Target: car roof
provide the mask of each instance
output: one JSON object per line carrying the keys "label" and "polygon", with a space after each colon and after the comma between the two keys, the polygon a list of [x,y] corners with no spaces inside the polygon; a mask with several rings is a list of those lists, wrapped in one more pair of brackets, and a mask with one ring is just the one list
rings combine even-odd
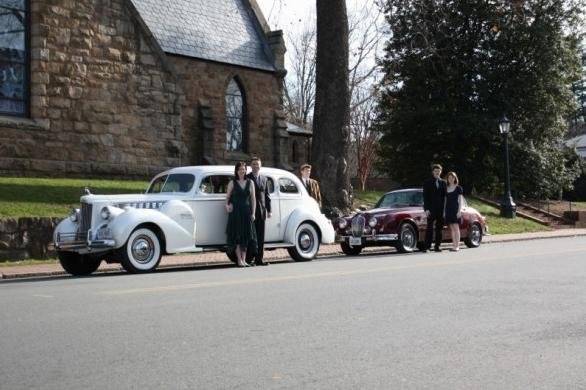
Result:
{"label": "car roof", "polygon": [[404,188],[406,189],[401,189],[390,191],[384,194],[385,195],[393,193],[406,192],[421,192],[423,191],[422,188]]}
{"label": "car roof", "polygon": [[[226,173],[233,174],[234,170],[234,165],[203,165],[201,166],[190,166],[176,167],[160,173],[155,176],[159,176],[163,174],[167,174],[188,173],[196,175],[196,176],[208,173]],[[265,167],[261,167],[261,173],[268,175],[275,175],[291,177],[298,177],[291,172],[284,170],[275,168]],[[248,167],[248,172],[250,172],[250,167]]]}

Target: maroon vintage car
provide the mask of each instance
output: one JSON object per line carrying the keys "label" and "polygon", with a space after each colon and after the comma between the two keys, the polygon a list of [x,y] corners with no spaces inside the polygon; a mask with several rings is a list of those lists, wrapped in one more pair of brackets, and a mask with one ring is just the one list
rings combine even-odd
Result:
{"label": "maroon vintage car", "polygon": [[[337,219],[333,224],[336,231],[336,242],[340,243],[342,251],[348,255],[358,255],[365,246],[395,246],[399,252],[411,252],[417,249],[422,249],[424,245],[426,225],[426,217],[423,207],[423,189],[404,189],[386,193],[377,203],[373,209],[357,213],[353,215]],[[462,240],[469,247],[478,247],[482,240],[483,235],[488,232],[485,218],[475,209],[465,204],[462,210],[462,216],[460,226]],[[448,229],[444,227],[443,237],[446,242],[451,239]]]}

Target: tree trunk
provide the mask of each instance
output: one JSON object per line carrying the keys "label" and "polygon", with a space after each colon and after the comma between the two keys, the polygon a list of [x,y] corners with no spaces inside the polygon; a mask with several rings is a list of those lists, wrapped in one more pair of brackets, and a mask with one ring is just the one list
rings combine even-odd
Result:
{"label": "tree trunk", "polygon": [[316,98],[314,114],[312,148],[312,161],[315,174],[321,185],[324,210],[327,216],[350,210],[349,192],[350,188],[350,182],[347,164],[349,144],[349,131],[348,126],[350,101],[348,79],[348,21],[345,0],[316,0],[317,8],[316,86]]}

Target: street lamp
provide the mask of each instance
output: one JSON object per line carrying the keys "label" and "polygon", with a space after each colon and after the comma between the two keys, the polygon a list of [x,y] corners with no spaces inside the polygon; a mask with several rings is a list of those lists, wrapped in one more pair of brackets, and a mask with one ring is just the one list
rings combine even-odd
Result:
{"label": "street lamp", "polygon": [[500,216],[507,218],[515,218],[516,214],[516,205],[513,200],[511,195],[510,186],[509,152],[508,143],[508,136],[510,129],[510,122],[507,117],[503,115],[499,122],[499,130],[502,135],[504,135],[505,159],[505,192],[500,206]]}

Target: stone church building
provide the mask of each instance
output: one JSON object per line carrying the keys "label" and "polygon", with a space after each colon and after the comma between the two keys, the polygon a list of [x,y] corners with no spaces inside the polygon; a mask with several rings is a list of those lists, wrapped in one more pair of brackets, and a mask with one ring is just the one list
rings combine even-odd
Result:
{"label": "stone church building", "polygon": [[307,158],[310,133],[288,125],[282,111],[282,91],[285,73],[284,64],[285,47],[281,31],[270,31],[255,0],[0,0],[0,175],[148,177],[169,167],[199,164],[228,164],[260,155],[265,165],[292,169]]}

